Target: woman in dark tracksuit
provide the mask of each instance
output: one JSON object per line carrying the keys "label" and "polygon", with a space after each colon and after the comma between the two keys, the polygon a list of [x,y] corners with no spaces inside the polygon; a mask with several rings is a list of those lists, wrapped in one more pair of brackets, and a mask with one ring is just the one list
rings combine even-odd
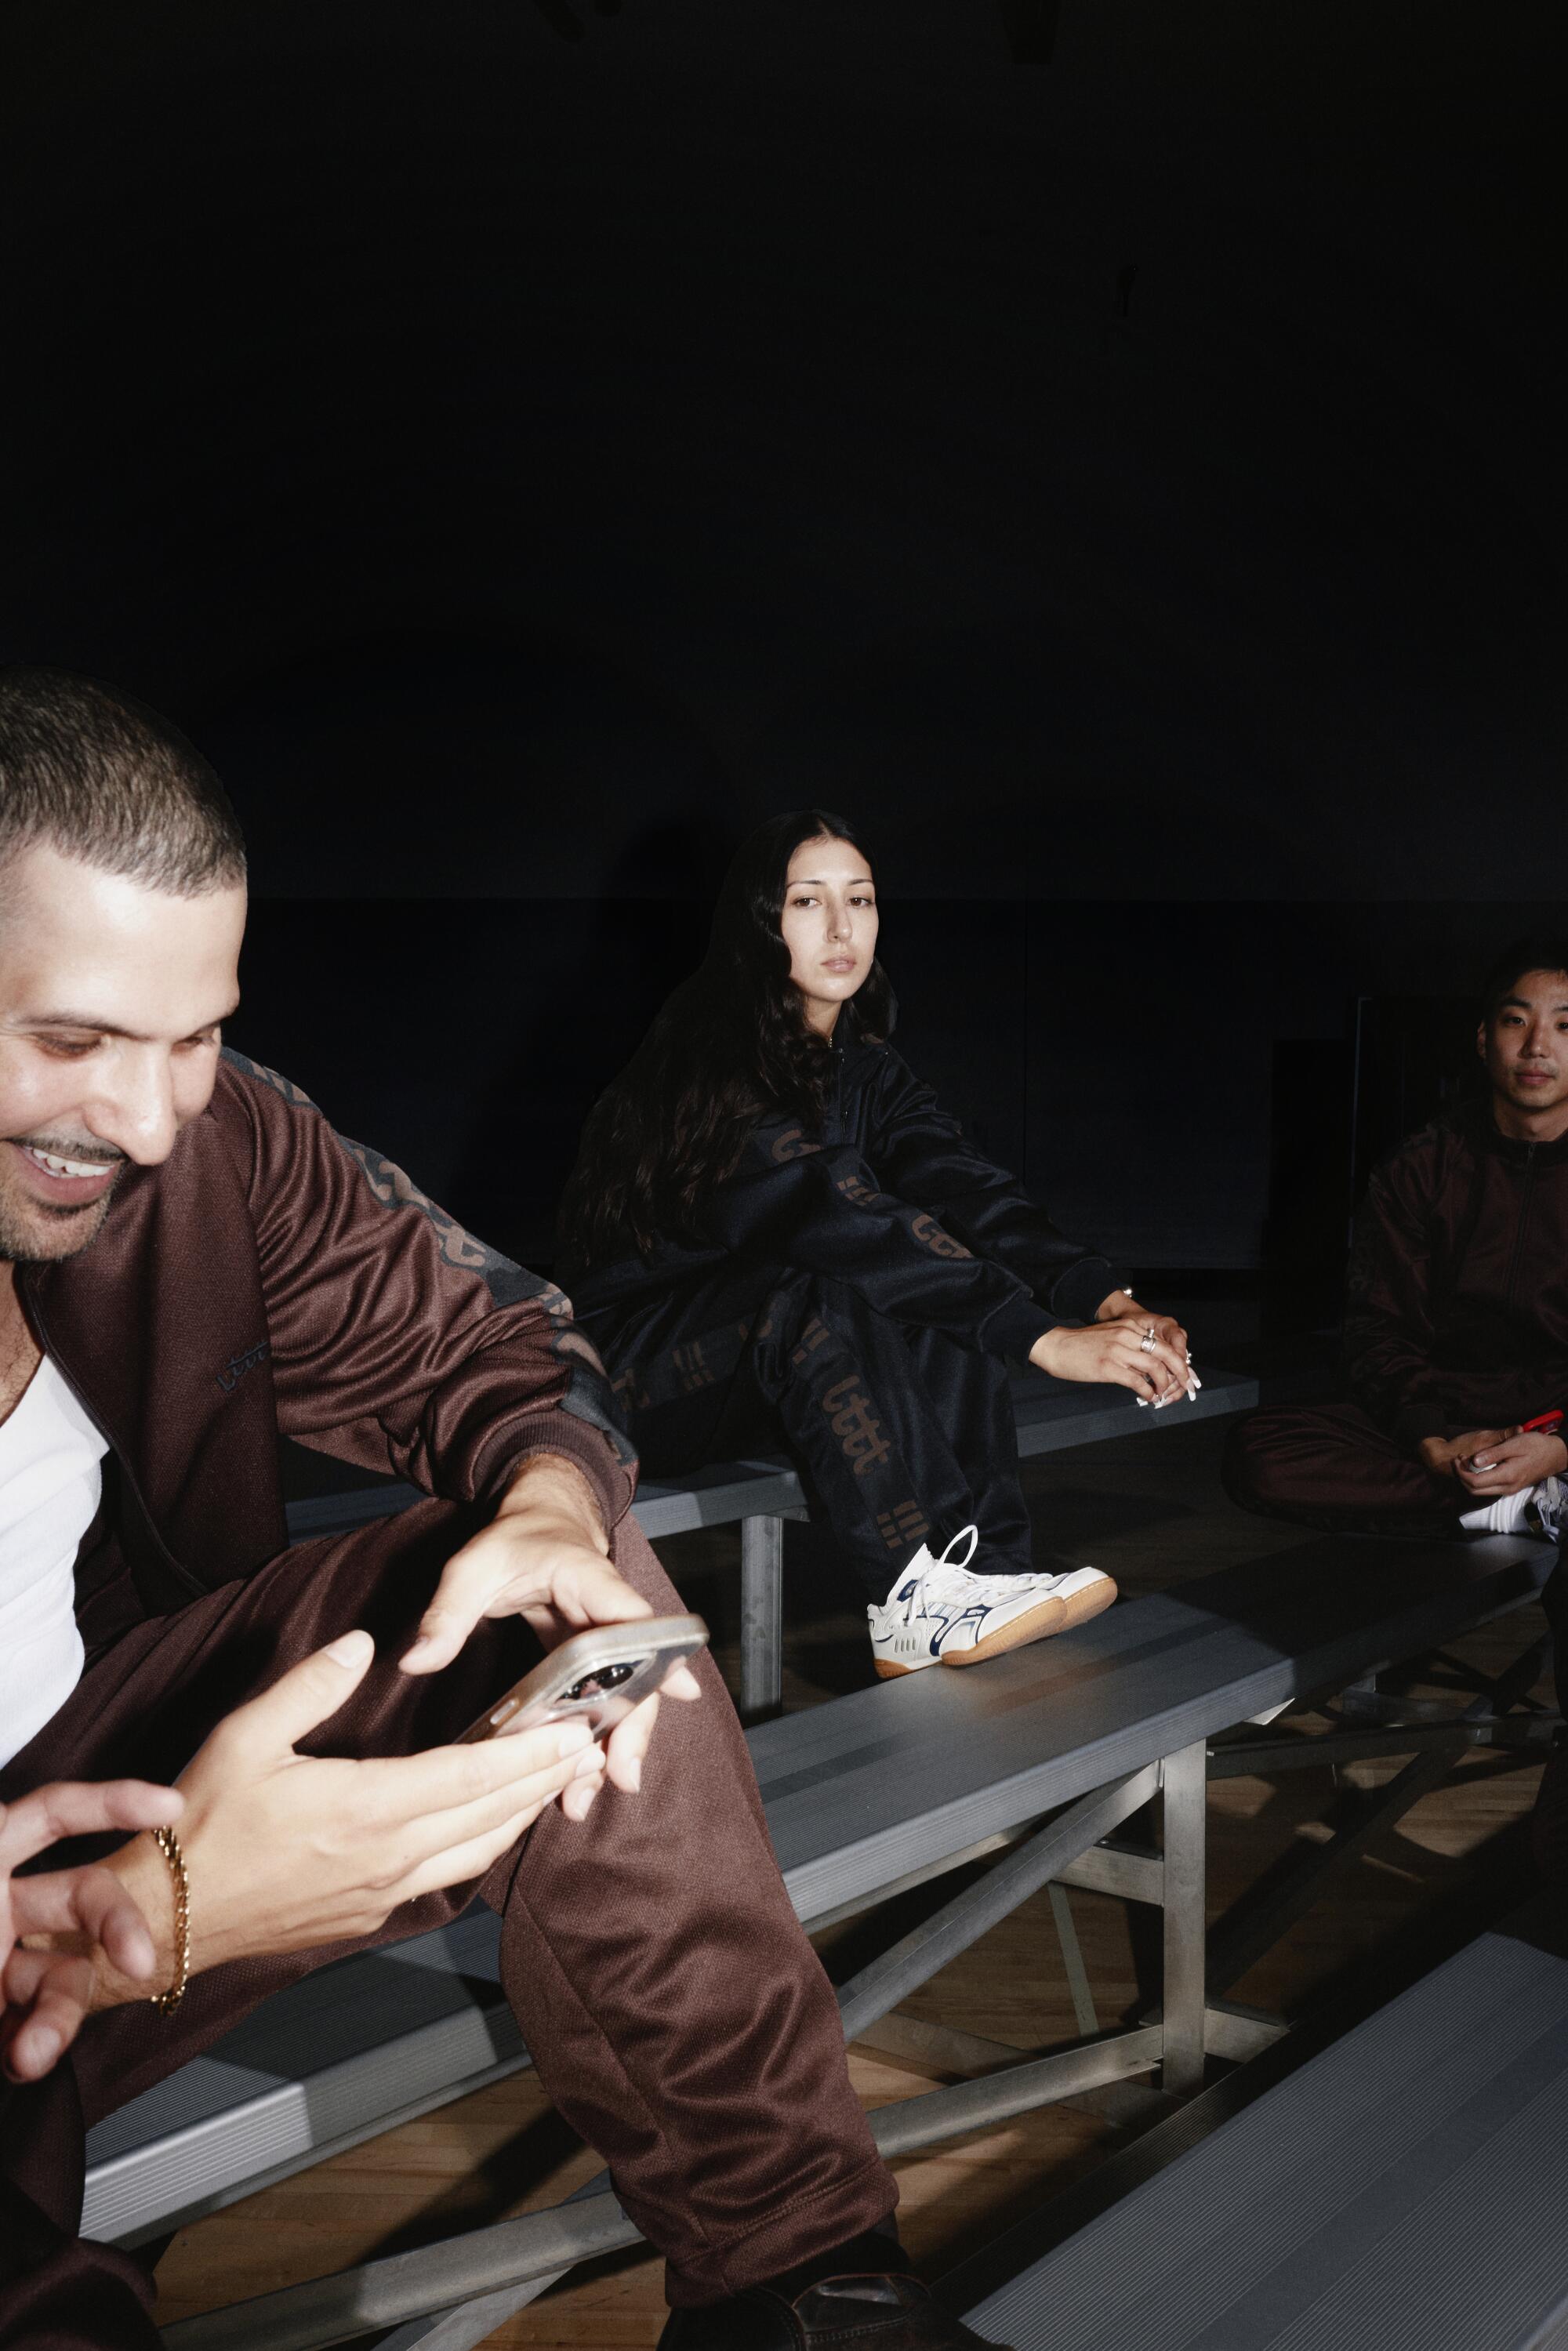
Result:
{"label": "woman in dark tracksuit", "polygon": [[798,1463],[814,1510],[862,1579],[878,1672],[972,1662],[1084,1620],[1115,1597],[1112,1581],[1095,1569],[1038,1574],[1019,1479],[1006,1359],[1019,1356],[1062,1378],[1120,1382],[1154,1405],[1188,1394],[1193,1379],[1180,1327],[1141,1308],[1107,1260],[1066,1238],[1009,1175],[986,1161],[888,1044],[893,999],[874,954],[877,917],[871,863],[843,820],[814,809],[771,820],[745,842],[725,881],[706,963],[667,1002],[637,1054],[591,1113],[561,1214],[562,1265],[579,1323],[602,1353],[640,1455],[654,1475],[784,1444]]}

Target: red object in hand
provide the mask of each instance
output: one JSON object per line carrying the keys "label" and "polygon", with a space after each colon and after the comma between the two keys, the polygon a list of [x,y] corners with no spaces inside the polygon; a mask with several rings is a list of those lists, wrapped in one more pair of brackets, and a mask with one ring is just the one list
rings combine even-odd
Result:
{"label": "red object in hand", "polygon": [[1565,1416],[1563,1409],[1554,1409],[1529,1420],[1521,1425],[1521,1433],[1531,1433],[1534,1432],[1556,1434],[1560,1431]]}

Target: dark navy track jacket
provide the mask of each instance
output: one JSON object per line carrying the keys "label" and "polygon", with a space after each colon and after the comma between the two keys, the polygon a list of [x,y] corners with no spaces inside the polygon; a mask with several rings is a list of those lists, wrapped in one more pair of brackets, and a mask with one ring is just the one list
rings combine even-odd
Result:
{"label": "dark navy track jacket", "polygon": [[832,1081],[820,1134],[781,1116],[758,1123],[736,1173],[702,1203],[696,1237],[662,1240],[649,1259],[630,1250],[588,1273],[564,1269],[578,1319],[615,1371],[703,1323],[706,1301],[722,1290],[727,1311],[751,1290],[758,1306],[786,1268],[850,1283],[874,1310],[909,1324],[933,1326],[989,1353],[1021,1357],[1058,1321],[1085,1322],[1126,1277],[1103,1257],[1066,1237],[1014,1176],[988,1160],[889,1044],[863,1038],[847,1015],[834,1038]]}

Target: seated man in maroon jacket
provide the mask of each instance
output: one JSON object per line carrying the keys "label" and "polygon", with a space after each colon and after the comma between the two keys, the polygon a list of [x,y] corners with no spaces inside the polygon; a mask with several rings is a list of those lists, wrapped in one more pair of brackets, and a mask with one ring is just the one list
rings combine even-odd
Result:
{"label": "seated man in maroon jacket", "polygon": [[1249,1510],[1316,1526],[1391,1532],[1531,1531],[1555,1538],[1563,1516],[1568,1451],[1558,1422],[1568,1403],[1568,939],[1517,941],[1489,974],[1476,1045],[1490,1083],[1486,1099],[1426,1127],[1376,1169],[1356,1228],[1344,1323],[1349,1402],[1325,1408],[1260,1411],[1233,1429],[1223,1473],[1231,1497]]}
{"label": "seated man in maroon jacket", "polygon": [[[870,2351],[974,2344],[913,2278],[888,2225],[896,2194],[849,2085],[836,2002],[778,1877],[737,1721],[708,1664],[665,1687],[701,1706],[643,1704],[600,1750],[576,1723],[465,1747],[453,1742],[539,1653],[576,1629],[680,1608],[629,1512],[634,1472],[597,1363],[560,1296],[463,1233],[386,1161],[340,1136],[297,1087],[222,1050],[245,914],[243,845],[221,788],[183,738],[122,695],[48,672],[0,672],[0,2343],[60,2351],[153,2351],[148,2280],[131,2257],[79,2238],[83,2126],[202,2051],[271,1991],[349,1951],[433,1928],[481,1894],[502,1917],[501,1980],[557,2106],[606,2159],[622,2201],[665,2259],[672,2347],[736,2351],[848,2339]],[[277,1467],[278,1434],[420,1484],[434,1499],[354,1535],[287,1548]],[[99,1830],[100,1870],[78,1850],[18,1877],[60,1837]]]}

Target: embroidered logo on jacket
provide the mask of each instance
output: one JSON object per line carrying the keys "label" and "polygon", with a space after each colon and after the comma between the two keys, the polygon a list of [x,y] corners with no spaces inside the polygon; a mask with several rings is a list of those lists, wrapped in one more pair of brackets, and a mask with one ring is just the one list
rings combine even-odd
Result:
{"label": "embroidered logo on jacket", "polygon": [[898,1503],[892,1510],[876,1513],[876,1523],[890,1551],[907,1550],[910,1544],[923,1541],[931,1531],[930,1522],[918,1504],[912,1499]]}
{"label": "embroidered logo on jacket", "polygon": [[841,1440],[841,1449],[859,1478],[887,1458],[892,1448],[865,1394],[862,1391],[853,1374],[830,1387],[821,1397],[821,1409],[830,1416],[830,1425]]}
{"label": "embroidered logo on jacket", "polygon": [[913,1218],[909,1228],[913,1236],[938,1257],[950,1259],[967,1259],[972,1252],[945,1229],[931,1216],[923,1214]]}
{"label": "embroidered logo on jacket", "polygon": [[852,1173],[837,1181],[835,1188],[841,1196],[863,1207],[873,1207],[883,1203],[887,1196],[879,1191],[859,1174]]}
{"label": "embroidered logo on jacket", "polygon": [[791,1355],[791,1364],[797,1367],[804,1364],[810,1354],[829,1343],[831,1334],[819,1317],[813,1316],[804,1324],[800,1342]]}
{"label": "embroidered logo on jacket", "polygon": [[786,1129],[771,1144],[770,1156],[774,1163],[781,1165],[821,1152],[821,1144],[808,1139],[800,1126]]}
{"label": "embroidered logo on jacket", "polygon": [[232,1393],[243,1377],[257,1365],[267,1359],[270,1353],[270,1343],[264,1341],[254,1345],[243,1353],[231,1355],[226,1364],[216,1372],[217,1384],[225,1394]]}

